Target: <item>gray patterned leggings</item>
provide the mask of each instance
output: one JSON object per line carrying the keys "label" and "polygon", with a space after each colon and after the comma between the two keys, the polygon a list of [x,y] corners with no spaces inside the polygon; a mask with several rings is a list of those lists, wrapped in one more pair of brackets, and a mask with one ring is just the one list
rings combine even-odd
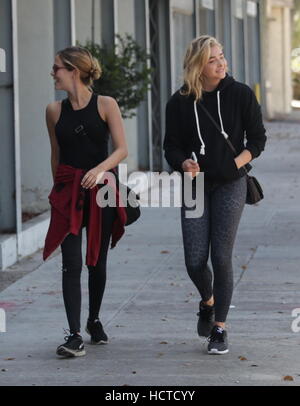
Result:
{"label": "gray patterned leggings", "polygon": [[[208,301],[214,294],[215,308],[215,320],[219,322],[225,322],[229,309],[231,301],[233,289],[233,279],[232,256],[234,243],[241,215],[245,204],[247,187],[245,176],[235,181],[220,185],[213,189],[205,192],[204,201],[204,212],[202,218],[185,218],[185,207],[181,208],[181,219],[185,260],[187,271],[191,279],[197,288],[203,301]],[[212,273],[207,264],[209,253],[209,247],[211,251],[211,261],[213,268],[214,280],[212,286]]]}

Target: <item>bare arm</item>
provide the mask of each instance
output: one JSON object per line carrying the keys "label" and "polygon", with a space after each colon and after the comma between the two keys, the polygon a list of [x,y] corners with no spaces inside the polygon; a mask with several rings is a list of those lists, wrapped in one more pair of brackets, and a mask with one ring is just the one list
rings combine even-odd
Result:
{"label": "bare arm", "polygon": [[109,97],[103,97],[102,95],[101,100],[103,107],[103,113],[104,119],[107,123],[109,127],[114,147],[114,150],[110,156],[104,161],[100,164],[103,169],[108,170],[113,168],[117,166],[121,161],[127,157],[128,153],[127,145],[126,141],[124,128],[121,113],[119,107],[117,103],[113,98]]}
{"label": "bare arm", "polygon": [[59,163],[59,146],[56,139],[55,132],[55,123],[57,122],[60,112],[60,107],[57,102],[56,102],[49,104],[46,109],[46,122],[49,136],[50,140],[51,150],[51,167],[53,179],[54,182],[57,167]]}
{"label": "bare arm", "polygon": [[101,112],[98,105],[98,110],[102,118],[107,122],[111,134],[114,147],[114,150],[111,155],[97,166],[88,172],[87,172],[82,181],[82,186],[86,188],[93,188],[97,182],[101,179],[101,174],[117,166],[121,161],[127,157],[128,151],[122,117],[118,104],[113,98],[105,96],[100,96]]}

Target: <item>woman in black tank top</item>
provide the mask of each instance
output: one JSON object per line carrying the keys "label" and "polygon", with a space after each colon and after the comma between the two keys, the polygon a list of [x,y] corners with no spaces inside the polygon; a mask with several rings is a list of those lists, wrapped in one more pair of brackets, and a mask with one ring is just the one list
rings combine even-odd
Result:
{"label": "woman in black tank top", "polygon": [[[66,342],[58,347],[56,351],[57,355],[70,357],[86,355],[80,330],[81,292],[80,280],[82,265],[81,243],[82,239],[82,228],[86,226],[87,237],[94,224],[89,222],[90,210],[90,192],[99,182],[104,173],[117,166],[127,155],[127,148],[120,110],[115,100],[109,97],[99,96],[93,93],[91,87],[94,80],[99,78],[101,74],[101,69],[98,62],[85,48],[77,47],[69,47],[57,53],[51,74],[55,82],[55,90],[66,90],[68,97],[61,102],[55,102],[48,105],[46,111],[46,119],[51,145],[51,167],[54,181],[61,168],[76,173],[81,170],[83,175],[79,185],[81,189],[80,195],[84,197],[83,212],[83,220],[77,235],[70,232],[63,239],[61,243],[62,259],[62,277],[63,297],[70,330],[70,334],[64,338]],[[116,208],[107,206],[101,209],[101,232],[99,256],[92,267],[87,260],[89,275],[88,285],[89,289],[89,315],[86,326],[86,331],[91,337],[91,344],[104,344],[109,342],[99,318],[99,313],[106,282],[106,271],[107,253],[112,232],[118,214]],[[108,156],[108,147],[109,133],[114,145],[114,151]],[[96,247],[90,247],[92,252]]]}

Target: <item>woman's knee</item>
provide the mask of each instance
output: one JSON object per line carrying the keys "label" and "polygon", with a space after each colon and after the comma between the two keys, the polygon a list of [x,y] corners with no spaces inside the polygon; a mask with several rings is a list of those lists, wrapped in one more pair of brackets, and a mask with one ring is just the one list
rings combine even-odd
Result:
{"label": "woman's knee", "polygon": [[191,277],[192,277],[198,274],[206,271],[207,265],[207,261],[199,262],[195,262],[187,261],[185,262],[187,271],[190,276]]}
{"label": "woman's knee", "polygon": [[211,255],[211,261],[214,269],[224,269],[224,270],[233,268],[232,267],[232,260],[231,255],[225,255],[220,252],[219,253]]}

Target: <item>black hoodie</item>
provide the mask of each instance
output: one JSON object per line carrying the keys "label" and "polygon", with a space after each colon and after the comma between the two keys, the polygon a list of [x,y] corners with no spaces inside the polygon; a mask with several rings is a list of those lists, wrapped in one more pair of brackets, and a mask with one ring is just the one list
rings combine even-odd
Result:
{"label": "black hoodie", "polygon": [[[249,150],[253,159],[259,156],[264,149],[266,141],[265,129],[263,124],[261,110],[255,95],[249,86],[234,80],[231,76],[227,75],[213,92],[204,92],[201,101],[194,105],[194,96],[183,96],[179,90],[171,97],[166,106],[166,130],[164,142],[165,157],[170,166],[175,170],[182,172],[182,162],[191,157],[192,151],[196,153],[201,172],[205,172],[205,179],[213,180],[218,182],[234,180],[246,174],[242,169],[238,170],[234,160],[234,155],[227,144],[224,138],[216,128],[198,103],[203,104],[221,128],[222,126],[239,155],[245,148]],[[199,133],[197,129],[197,118],[199,125]]]}

